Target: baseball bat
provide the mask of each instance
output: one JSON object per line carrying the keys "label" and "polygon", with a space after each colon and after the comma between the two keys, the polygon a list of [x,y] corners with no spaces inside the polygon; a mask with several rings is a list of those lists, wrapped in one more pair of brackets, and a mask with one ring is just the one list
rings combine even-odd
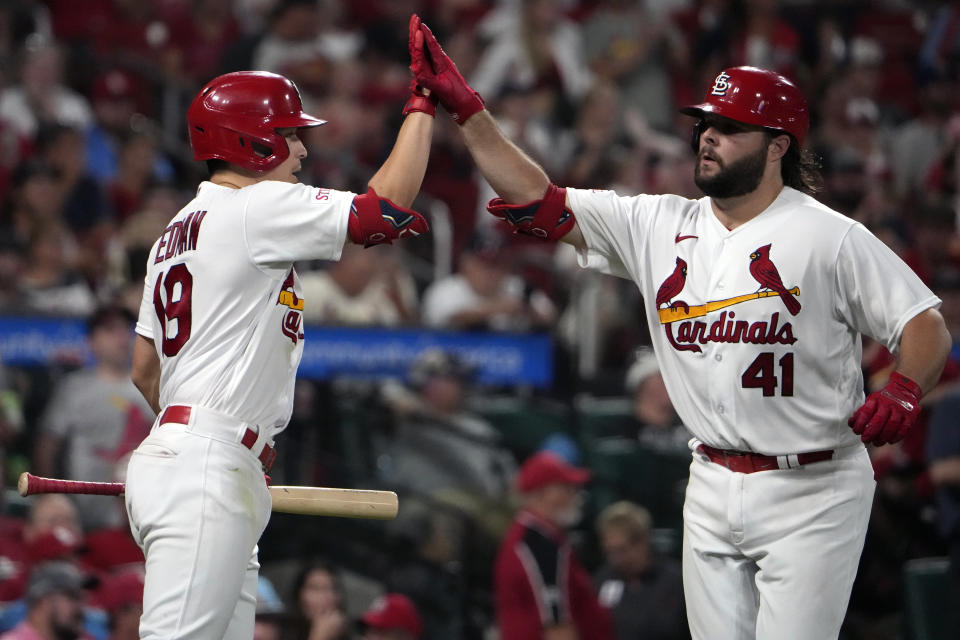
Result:
{"label": "baseball bat", "polygon": [[[396,493],[391,491],[299,486],[269,486],[273,511],[285,513],[371,519],[394,519],[398,512],[398,499]],[[42,493],[63,493],[109,495],[116,496],[124,493],[124,484],[115,482],[90,482],[40,477],[24,471],[18,479],[18,492],[22,497]]]}

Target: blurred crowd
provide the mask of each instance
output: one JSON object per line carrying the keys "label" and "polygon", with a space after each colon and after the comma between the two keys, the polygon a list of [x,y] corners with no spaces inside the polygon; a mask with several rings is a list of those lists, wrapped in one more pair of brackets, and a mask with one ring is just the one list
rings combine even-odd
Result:
{"label": "blurred crowd", "polygon": [[[0,315],[78,317],[87,321],[91,362],[60,356],[41,368],[0,367],[0,465],[9,488],[19,470],[91,480],[119,480],[126,459],[155,418],[129,381],[130,333],[150,247],[205,175],[186,143],[185,108],[202,84],[219,73],[247,68],[280,72],[299,84],[306,110],[329,121],[308,131],[301,182],[357,192],[390,150],[409,85],[406,21],[413,12],[423,15],[511,138],[537,159],[558,185],[698,197],[689,142],[693,123],[676,108],[699,101],[721,68],[747,63],[790,76],[808,96],[812,117],[809,144],[821,161],[825,182],[820,201],[866,225],[900,255],[937,294],[956,345],[939,386],[926,397],[925,423],[903,442],[871,450],[880,486],[844,638],[895,638],[904,624],[902,567],[913,558],[950,555],[960,564],[960,401],[955,390],[960,362],[960,2],[884,0],[276,0],[1,0],[0,19]],[[424,187],[414,207],[426,214],[435,232],[402,247],[346,248],[341,262],[300,264],[308,324],[550,333],[557,348],[551,389],[479,388],[469,364],[443,352],[424,353],[404,381],[299,381],[292,425],[281,438],[277,478],[288,484],[397,487],[409,508],[391,525],[367,530],[326,523],[281,530],[328,556],[353,557],[319,529],[374,542],[411,564],[393,568],[359,560],[343,571],[376,580],[378,587],[326,621],[331,631],[325,635],[304,622],[306,573],[276,571],[284,597],[263,608],[284,638],[347,638],[377,592],[399,608],[411,638],[477,638],[494,626],[497,545],[526,503],[516,497],[523,465],[544,452],[593,471],[573,540],[619,630],[640,621],[663,638],[677,637],[673,566],[680,502],[673,487],[657,492],[637,485],[638,476],[683,481],[685,437],[659,377],[638,295],[629,282],[579,272],[568,246],[533,246],[505,233],[483,207],[494,194],[474,169],[453,122],[440,112]],[[110,499],[8,498],[0,541],[0,632],[32,618],[84,616],[46,600],[52,595],[90,594],[83,628],[95,638],[123,638],[133,588],[142,558],[126,531],[122,506]],[[894,359],[884,346],[865,343],[864,376],[870,389],[883,385]],[[632,555],[645,578],[611,578],[637,539],[651,548]],[[270,550],[270,529],[261,548],[266,560],[306,567],[306,555]],[[615,608],[631,594],[641,602],[651,597],[654,588],[671,606]],[[626,464],[641,459],[667,471],[642,473]],[[349,591],[329,566],[326,590]]]}

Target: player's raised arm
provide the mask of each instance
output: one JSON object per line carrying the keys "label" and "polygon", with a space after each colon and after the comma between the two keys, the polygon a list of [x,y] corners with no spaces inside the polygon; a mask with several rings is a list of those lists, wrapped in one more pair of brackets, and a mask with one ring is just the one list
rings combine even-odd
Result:
{"label": "player's raised arm", "polygon": [[[411,82],[411,94],[402,111],[405,118],[397,137],[396,142],[388,158],[368,183],[381,197],[386,198],[403,207],[409,207],[418,193],[424,176],[429,155],[437,99],[426,90],[413,78]],[[420,22],[418,16],[412,16],[409,27],[411,33],[419,30]],[[411,57],[415,53],[411,44]]]}
{"label": "player's raised arm", "polygon": [[[408,113],[399,132],[394,146],[385,162],[368,182],[368,186],[374,189],[378,195],[404,207],[409,207],[417,196],[424,176],[429,155],[433,125],[433,116],[419,110],[407,112],[403,113]],[[424,97],[425,102],[429,105],[429,99]]]}
{"label": "player's raised arm", "polygon": [[504,135],[489,112],[485,109],[483,99],[465,80],[427,26],[413,15],[410,33],[411,68],[418,83],[431,91],[459,125],[468,149],[482,174],[499,196],[488,204],[488,211],[514,226],[517,232],[549,240],[561,240],[579,247],[583,246],[583,239],[573,214],[567,207],[565,189],[552,184],[543,169]]}
{"label": "player's raised arm", "polygon": [[[411,83],[411,94],[402,111],[405,118],[390,154],[368,183],[369,191],[355,198],[348,228],[348,240],[366,246],[383,243],[390,243],[393,239],[420,235],[428,230],[426,220],[418,213],[409,209],[420,189],[428,161],[437,99],[414,78]],[[411,33],[419,30],[419,19],[414,15],[409,24]]]}

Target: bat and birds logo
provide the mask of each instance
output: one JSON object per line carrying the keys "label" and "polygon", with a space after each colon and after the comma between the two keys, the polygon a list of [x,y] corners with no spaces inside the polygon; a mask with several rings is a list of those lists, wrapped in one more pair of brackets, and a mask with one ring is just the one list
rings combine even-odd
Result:
{"label": "bat and birds logo", "polygon": [[[677,256],[673,270],[659,286],[655,299],[658,316],[667,333],[668,340],[677,350],[702,351],[696,343],[722,342],[787,343],[791,344],[795,341],[790,321],[781,323],[779,312],[772,313],[769,320],[750,323],[742,320],[734,322],[735,313],[731,310],[710,326],[702,321],[694,321],[709,313],[767,297],[779,297],[790,317],[795,316],[801,311],[799,287],[786,287],[778,270],[770,255],[772,244],[764,244],[749,254],[749,272],[759,285],[756,291],[692,306],[679,297],[686,285],[691,266],[681,257]],[[678,338],[674,338],[673,326],[679,322]],[[678,236],[677,241],[694,236]]]}

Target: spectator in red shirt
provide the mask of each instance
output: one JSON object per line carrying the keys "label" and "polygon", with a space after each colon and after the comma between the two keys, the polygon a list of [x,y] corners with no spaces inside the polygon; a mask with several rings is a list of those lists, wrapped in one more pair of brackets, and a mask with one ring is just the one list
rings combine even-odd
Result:
{"label": "spectator in red shirt", "polygon": [[523,504],[502,542],[494,570],[494,594],[497,619],[501,640],[609,640],[613,638],[612,625],[607,611],[600,606],[590,577],[576,556],[563,528],[579,521],[581,487],[589,478],[589,470],[572,466],[553,453],[539,452],[525,461],[517,477],[517,487],[523,498]]}

